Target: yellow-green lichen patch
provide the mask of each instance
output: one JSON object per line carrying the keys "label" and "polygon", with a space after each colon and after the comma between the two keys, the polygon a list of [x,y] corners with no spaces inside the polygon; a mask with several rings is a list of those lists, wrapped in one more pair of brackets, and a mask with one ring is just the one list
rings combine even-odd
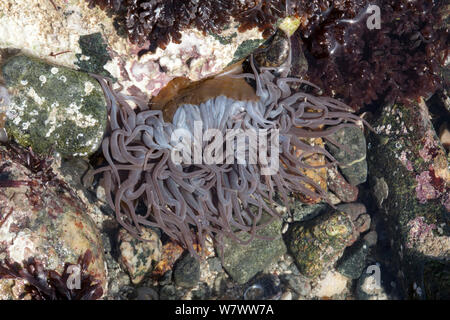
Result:
{"label": "yellow-green lichen patch", "polygon": [[287,241],[287,245],[301,273],[306,276],[312,278],[316,278],[329,266],[335,262],[342,254],[344,250],[353,237],[353,225],[349,216],[342,212],[331,212],[322,215],[317,219],[312,220],[305,223],[300,223],[296,224],[290,229]]}
{"label": "yellow-green lichen patch", "polygon": [[31,146],[36,153],[47,153],[51,148],[65,156],[85,156],[91,154],[97,150],[101,142],[106,126],[107,116],[106,101],[102,90],[98,82],[87,74],[62,67],[53,66],[37,59],[22,55],[18,55],[7,60],[0,68],[8,89],[14,93],[9,106],[9,116],[6,125],[9,136],[24,146]]}

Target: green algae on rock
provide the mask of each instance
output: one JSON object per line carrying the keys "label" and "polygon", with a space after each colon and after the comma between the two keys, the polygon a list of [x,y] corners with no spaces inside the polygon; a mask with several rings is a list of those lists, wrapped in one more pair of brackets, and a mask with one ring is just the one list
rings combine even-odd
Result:
{"label": "green algae on rock", "polygon": [[345,213],[341,212],[335,213],[330,212],[313,220],[298,224],[294,224],[289,230],[287,246],[295,260],[300,272],[307,277],[314,278],[318,277],[330,263],[340,257],[347,245],[348,240],[352,237],[352,231],[353,229],[351,219]]}
{"label": "green algae on rock", "polygon": [[335,263],[342,255],[346,247],[350,246],[357,240],[360,233],[368,230],[370,226],[370,218],[365,212],[364,206],[355,203],[339,206],[337,211],[330,211],[312,220],[293,224],[288,231],[286,238],[286,242],[289,252],[293,257],[301,273],[310,278],[314,279],[321,275],[324,271]]}
{"label": "green algae on rock", "polygon": [[423,266],[431,261],[450,259],[450,215],[450,177],[448,159],[435,133],[427,107],[423,101],[412,106],[396,105],[384,107],[381,116],[373,125],[377,134],[370,135],[368,141],[370,145],[368,163],[371,187],[381,212],[387,220],[388,233],[395,254],[392,258],[392,264],[401,271],[400,286],[408,298],[427,298],[420,280],[423,275]]}
{"label": "green algae on rock", "polygon": [[[260,237],[270,238],[271,241],[256,238],[249,245],[237,245],[236,242],[229,238],[224,238],[223,253],[224,268],[228,273],[237,283],[242,284],[248,281],[259,272],[262,271],[281,256],[286,253],[286,247],[281,236],[282,221],[277,219],[264,228],[257,231],[256,235]],[[248,233],[241,233],[236,235],[243,240],[249,239]],[[219,249],[219,255],[222,255]]]}
{"label": "green algae on rock", "polygon": [[52,149],[65,157],[76,156],[87,156],[99,149],[107,123],[107,109],[105,97],[99,83],[87,74],[63,67],[52,65],[40,60],[23,55],[17,55],[5,60],[1,67],[1,75],[8,89],[12,94],[6,126],[9,137],[14,139],[21,145],[26,147],[31,146],[34,152],[41,154],[46,154]]}

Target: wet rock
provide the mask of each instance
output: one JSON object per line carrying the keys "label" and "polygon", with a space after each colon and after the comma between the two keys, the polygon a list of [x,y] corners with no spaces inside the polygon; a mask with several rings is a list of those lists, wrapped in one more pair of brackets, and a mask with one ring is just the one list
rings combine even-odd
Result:
{"label": "wet rock", "polygon": [[308,296],[311,292],[311,287],[310,280],[305,277],[301,275],[285,274],[284,274],[280,276],[281,281],[284,286],[285,287],[290,289],[298,295],[301,296]]}
{"label": "wet rock", "polygon": [[178,294],[175,286],[173,285],[165,285],[167,286],[163,286],[160,291],[160,300],[176,300],[180,298],[179,294]]}
{"label": "wet rock", "polygon": [[424,294],[424,298],[432,300],[450,300],[450,262],[446,261],[429,261],[424,265],[423,278]]}
{"label": "wet rock", "polygon": [[198,260],[194,256],[187,254],[178,261],[176,265],[173,273],[175,284],[179,286],[187,288],[191,288],[195,286],[198,282],[200,278],[200,265]]}
{"label": "wet rock", "polygon": [[448,151],[450,150],[450,124],[446,123],[445,123],[441,125],[439,129],[439,137],[440,141],[444,148]]}
{"label": "wet rock", "polygon": [[272,37],[271,39],[258,49],[258,52],[254,56],[255,60],[260,67],[279,67],[288,59],[289,55],[289,39],[285,32],[279,29]]}
{"label": "wet rock", "polygon": [[[386,230],[394,254],[391,258],[391,263],[404,275],[399,281],[399,290],[406,297],[418,296],[413,288],[415,283],[419,289],[423,266],[427,261],[435,259],[450,259],[450,228],[448,211],[450,210],[450,175],[447,156],[434,130],[427,107],[422,101],[413,106],[394,105],[385,107],[379,119],[372,125],[377,133],[369,137],[370,148],[368,159],[371,179],[370,184],[386,221]],[[380,189],[380,180],[384,186]]]}
{"label": "wet rock", "polygon": [[162,245],[158,235],[151,229],[142,229],[142,240],[135,238],[125,229],[121,229],[119,232],[118,240],[120,252],[120,261],[125,270],[127,271],[131,278],[132,282],[136,284],[141,282],[148,273],[152,272],[153,266],[161,259]]}
{"label": "wet rock", "polygon": [[89,170],[93,169],[87,160],[80,158],[73,158],[69,159],[62,159],[61,163],[61,167],[59,169],[64,179],[73,189],[77,190],[81,190],[85,191],[87,186],[91,186],[93,183],[93,176],[89,176],[87,180],[82,180],[83,178]]}
{"label": "wet rock", "polygon": [[335,167],[333,167],[328,169],[328,177],[327,184],[329,188],[341,201],[349,203],[357,200],[358,194],[358,188],[348,183],[345,179]]}
{"label": "wet rock", "polygon": [[[276,219],[265,228],[258,231],[256,235],[270,238],[270,241],[259,239],[254,239],[249,245],[237,245],[233,240],[228,238],[224,239],[223,253],[218,250],[220,257],[223,254],[224,268],[233,279],[241,285],[246,282],[259,272],[263,270],[272,263],[277,261],[286,251],[286,247],[281,236],[281,227],[282,223],[280,219]],[[248,239],[249,235],[242,233],[236,235],[243,240]]]}
{"label": "wet rock", "polygon": [[211,294],[211,290],[205,283],[201,283],[198,289],[192,291],[191,298],[193,300],[207,300]]}
{"label": "wet rock", "polygon": [[279,300],[282,294],[282,291],[280,285],[280,279],[276,275],[270,274],[262,274],[251,281],[245,290],[243,296],[244,300]]}
{"label": "wet rock", "polygon": [[[293,206],[292,209],[292,221],[297,222],[309,220],[319,215],[327,209],[327,204],[322,202],[320,203],[310,205],[302,203],[301,201],[295,201]],[[285,217],[286,219],[290,216],[286,215]]]}
{"label": "wet rock", "polygon": [[194,28],[181,31],[179,43],[170,42],[165,49],[157,49],[155,53],[147,52],[149,45],[140,46],[131,44],[126,37],[118,35],[114,16],[109,15],[98,7],[89,10],[87,2],[78,0],[76,5],[71,1],[58,1],[58,10],[54,10],[50,1],[30,4],[28,0],[16,0],[12,1],[0,1],[0,26],[0,40],[2,47],[11,47],[18,48],[33,56],[50,60],[73,69],[80,68],[84,71],[106,74],[110,74],[124,86],[122,92],[147,99],[156,94],[174,77],[186,77],[195,81],[221,72],[234,59],[241,59],[249,54],[263,42],[262,32],[256,28],[243,32],[238,31],[239,24],[233,21],[219,34],[205,33]]}
{"label": "wet rock", "polygon": [[288,291],[286,292],[284,292],[281,297],[280,300],[292,300],[293,297],[292,292]]}
{"label": "wet rock", "polygon": [[356,292],[358,300],[388,300],[389,297],[384,288],[384,283],[378,281],[376,276],[370,273],[364,272],[359,279],[357,285],[357,292]]}
{"label": "wet rock", "polygon": [[341,211],[331,211],[312,220],[301,223],[294,223],[288,232],[286,242],[289,250],[295,260],[300,272],[304,275],[311,278],[316,278],[326,269],[335,263],[342,255],[346,247],[351,245],[357,240],[359,233],[367,230],[370,223],[370,218],[359,210],[355,210],[351,214]]}
{"label": "wet rock", "polygon": [[326,276],[318,282],[313,292],[313,295],[322,298],[328,298],[339,295],[346,289],[349,279],[346,277],[334,271],[331,271],[326,274]]}
{"label": "wet rock", "polygon": [[336,265],[336,270],[346,277],[353,279],[358,279],[361,275],[365,268],[367,264],[367,258],[369,254],[370,250],[371,243],[369,243],[364,239],[360,239],[353,245],[345,250],[344,254],[339,260]]}
{"label": "wet rock", "polygon": [[45,154],[49,153],[52,149],[64,156],[87,156],[96,151],[99,147],[106,129],[107,115],[106,101],[99,83],[87,74],[59,66],[48,64],[40,60],[23,55],[17,55],[5,60],[1,67],[1,74],[12,96],[7,115],[6,128],[9,136],[25,147],[31,146],[34,152]]}
{"label": "wet rock", "polygon": [[224,269],[222,269],[222,265],[220,259],[216,257],[215,257],[207,260],[209,267],[210,271],[216,272],[220,272]]}
{"label": "wet rock", "polygon": [[[304,45],[302,41],[301,32],[303,32],[299,29],[290,37],[291,42],[292,58],[293,56],[290,74],[292,76],[301,78],[305,76],[308,70],[308,62],[305,56],[303,48]],[[294,88],[300,84],[292,83]]]}
{"label": "wet rock", "polygon": [[98,230],[92,220],[86,213],[86,205],[72,193],[68,191],[68,187],[58,180],[48,181],[44,184],[41,178],[11,157],[13,153],[10,149],[0,146],[0,181],[3,185],[0,190],[0,260],[7,259],[20,263],[33,257],[42,261],[44,267],[62,273],[64,264],[69,263],[76,264],[79,257],[89,250],[93,253],[93,260],[88,269],[91,275],[100,280],[105,294],[107,290],[107,283],[102,240]]}
{"label": "wet rock", "polygon": [[156,290],[152,288],[146,287],[141,287],[136,290],[136,296],[135,300],[158,300],[159,298],[159,296]]}
{"label": "wet rock", "polygon": [[339,167],[343,175],[351,185],[355,186],[365,182],[367,177],[366,146],[366,140],[363,132],[360,128],[354,127],[346,127],[337,131],[337,132],[330,136],[333,139],[339,144],[343,146],[339,148],[327,141],[327,146],[331,153],[339,163]]}

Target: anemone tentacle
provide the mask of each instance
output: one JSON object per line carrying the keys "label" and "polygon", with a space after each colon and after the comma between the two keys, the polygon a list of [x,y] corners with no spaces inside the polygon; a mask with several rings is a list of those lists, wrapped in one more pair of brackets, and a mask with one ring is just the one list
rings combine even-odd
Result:
{"label": "anemone tentacle", "polygon": [[[311,145],[308,139],[320,137],[325,139],[341,128],[348,126],[361,126],[363,121],[352,113],[348,106],[332,98],[317,96],[297,90],[292,92],[289,82],[308,83],[301,79],[277,77],[274,71],[267,69],[258,70],[252,62],[253,73],[239,75],[256,82],[259,101],[236,101],[221,95],[198,105],[182,105],[176,110],[172,122],[166,122],[161,110],[152,110],[141,102],[112,89],[110,82],[96,75],[107,95],[111,132],[103,144],[103,152],[108,165],[95,170],[93,174],[101,173],[109,204],[115,210],[118,221],[133,235],[138,236],[142,226],[153,226],[161,228],[167,235],[179,242],[196,255],[194,243],[203,247],[205,239],[210,236],[219,246],[223,245],[223,237],[229,237],[241,244],[246,244],[258,237],[257,231],[281,216],[274,208],[273,199],[277,191],[288,206],[293,194],[299,194],[312,199],[328,199],[326,191],[316,182],[305,174],[303,170],[320,168],[335,165],[336,161],[323,147]],[[216,129],[223,133],[229,129],[254,130],[279,130],[279,166],[277,174],[265,175],[263,171],[267,164],[258,157],[256,164],[240,163],[235,158],[222,164],[193,164],[175,163],[170,155],[177,143],[171,138],[175,130],[182,128],[193,136],[195,120],[202,121],[203,129]],[[305,162],[305,158],[316,153],[328,160],[324,166],[314,166]],[[211,141],[203,141],[201,146],[203,150],[212,145]],[[244,155],[249,156],[252,146],[246,143]],[[138,212],[137,207],[143,203],[147,208],[146,212]],[[237,235],[241,231],[248,234],[250,238],[242,239]],[[269,220],[262,223],[264,212],[270,216]]]}

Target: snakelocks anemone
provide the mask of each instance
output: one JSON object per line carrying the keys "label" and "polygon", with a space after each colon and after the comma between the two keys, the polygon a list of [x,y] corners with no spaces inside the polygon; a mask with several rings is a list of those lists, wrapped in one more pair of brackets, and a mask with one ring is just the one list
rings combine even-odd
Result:
{"label": "snakelocks anemone", "polygon": [[[119,223],[135,236],[139,236],[142,227],[157,227],[196,255],[199,247],[204,248],[205,238],[210,237],[220,250],[224,237],[234,238],[240,244],[248,243],[257,237],[256,231],[281,216],[274,208],[274,198],[277,193],[288,207],[294,195],[316,201],[327,198],[326,186],[321,185],[309,176],[306,171],[336,165],[336,161],[321,144],[315,143],[319,138],[336,144],[330,136],[341,128],[349,126],[362,126],[363,120],[352,112],[351,108],[338,100],[309,93],[317,87],[302,79],[285,77],[286,72],[279,73],[280,69],[256,67],[254,59],[250,57],[251,73],[228,73],[179,89],[179,79],[148,104],[133,97],[126,96],[113,89],[110,81],[97,76],[107,96],[110,119],[110,133],[103,141],[102,150],[108,165],[95,170],[93,174],[103,174],[102,181],[106,191],[107,200],[115,212]],[[227,153],[229,137],[222,140],[217,137],[232,132],[257,132],[259,143],[245,143],[244,150]],[[173,155],[180,151],[179,146],[188,146],[189,142],[216,160],[222,155],[227,155],[223,161],[208,161],[205,156],[198,161],[176,161]],[[320,165],[311,165],[306,159],[312,156],[322,157],[325,161]],[[243,231],[251,236],[245,241],[236,235]],[[310,90],[294,90],[289,86],[294,83]],[[266,143],[261,143],[260,132],[267,133]],[[259,154],[253,162],[249,160],[254,150]],[[275,171],[269,170],[274,162],[279,164]],[[175,98],[169,97],[168,91],[176,91]],[[199,139],[196,130],[200,130],[203,139]],[[263,215],[268,215],[272,219],[262,219]],[[248,161],[240,159],[243,153]]]}

